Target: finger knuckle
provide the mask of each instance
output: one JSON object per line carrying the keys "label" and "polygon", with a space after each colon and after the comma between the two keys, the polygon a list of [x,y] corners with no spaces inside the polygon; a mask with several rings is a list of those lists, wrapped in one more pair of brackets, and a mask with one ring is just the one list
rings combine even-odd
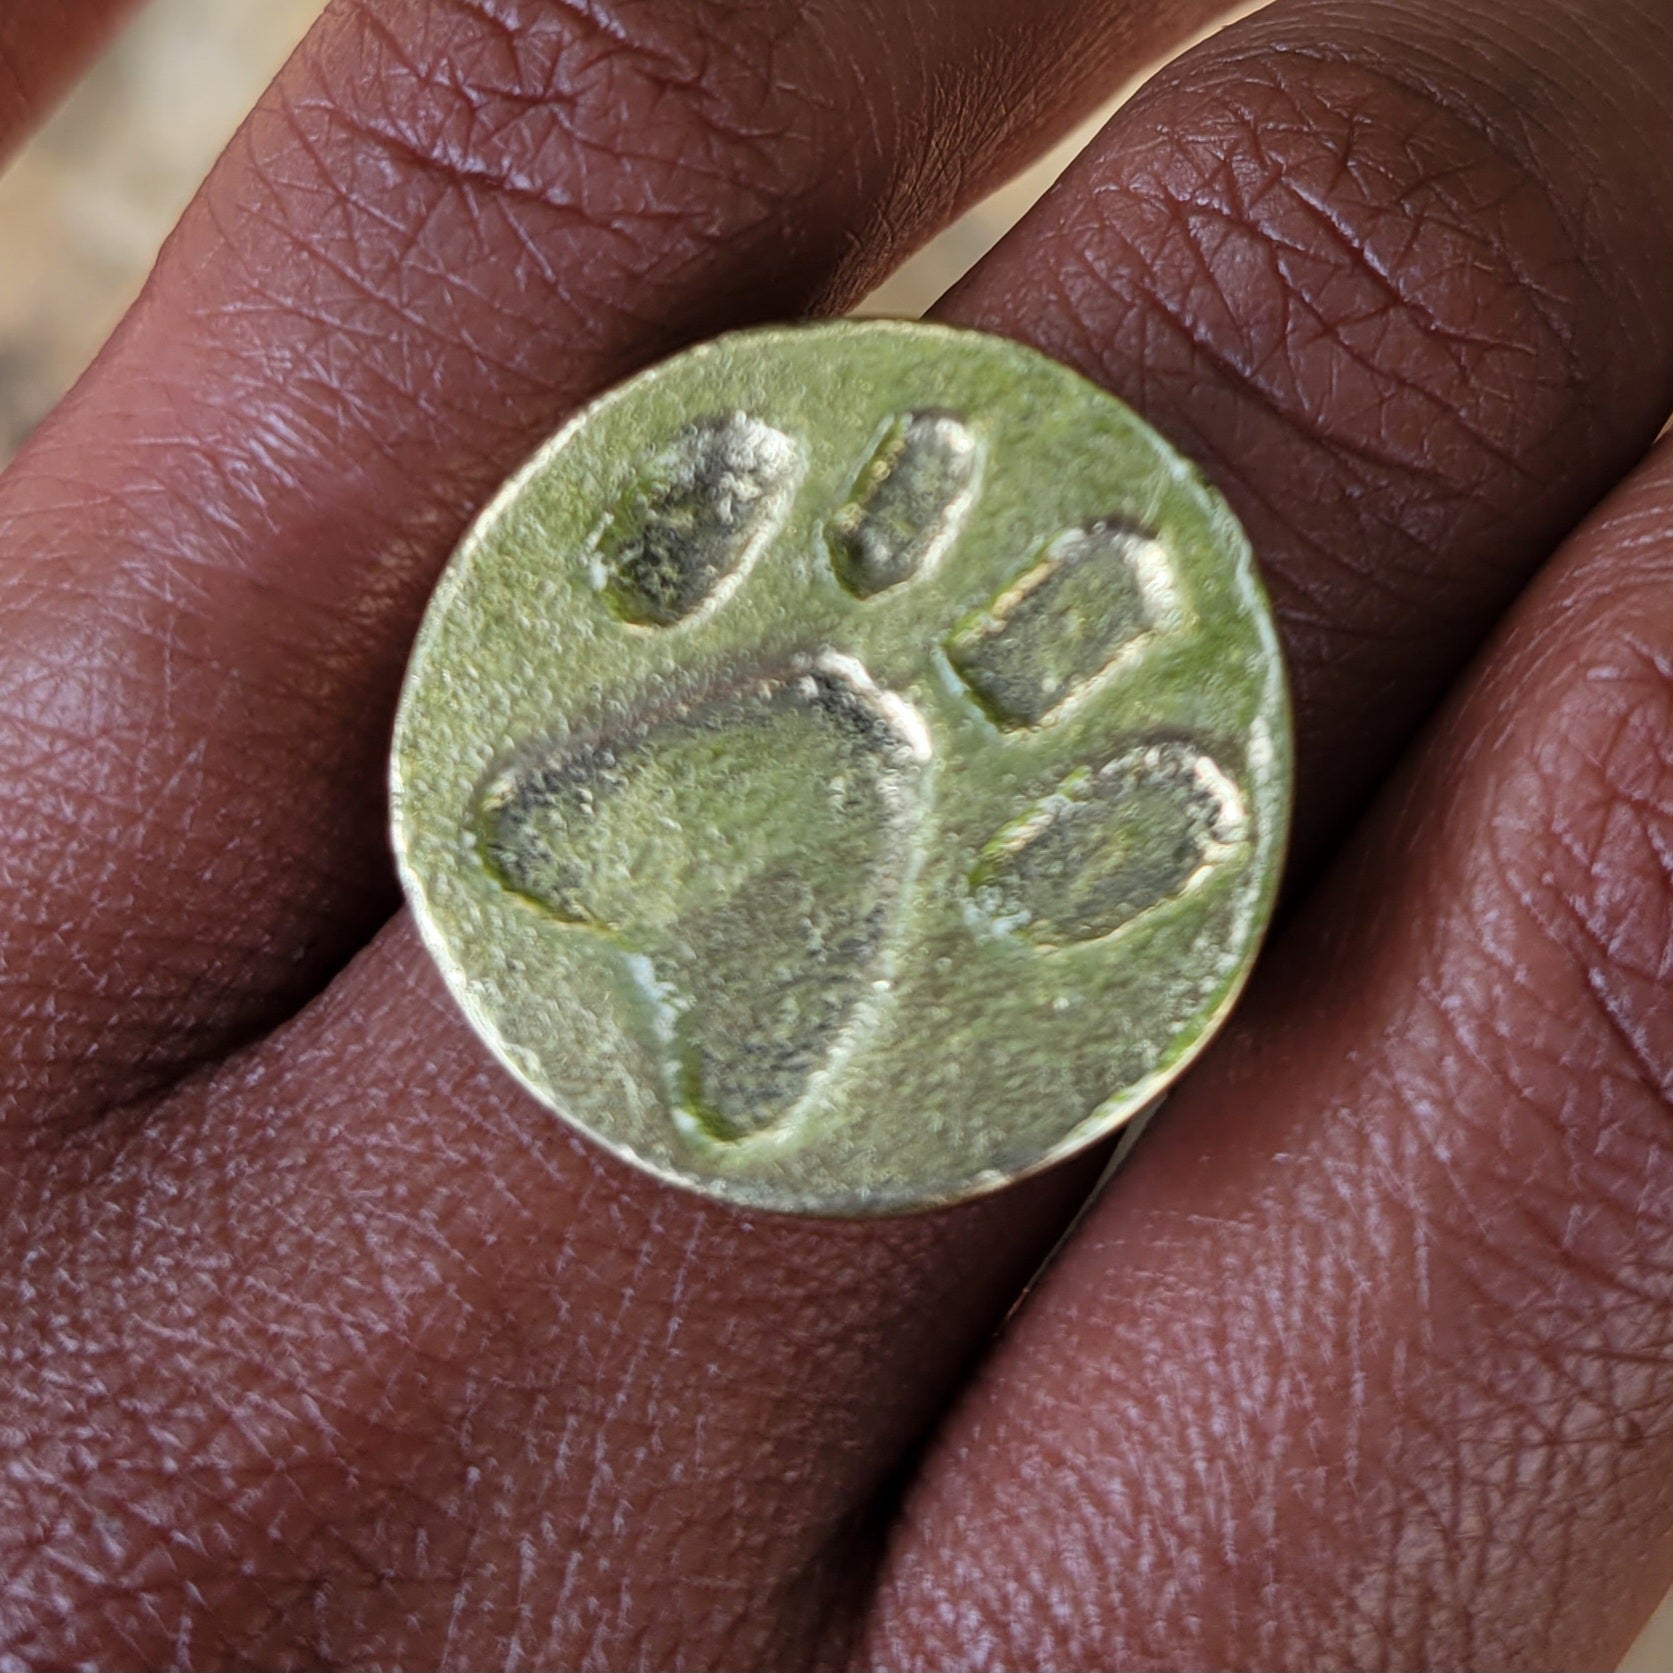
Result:
{"label": "finger knuckle", "polygon": [[[1521,1297],[1507,1312],[1558,1356],[1610,1345],[1577,1319],[1608,1296],[1618,1325],[1661,1359],[1673,1353],[1673,1272],[1653,1248],[1673,1226],[1673,1021],[1663,995],[1673,960],[1673,662],[1665,610],[1646,589],[1627,586],[1595,613],[1578,590],[1502,658],[1473,709],[1473,767],[1446,787],[1448,828],[1430,834],[1441,846],[1449,905],[1435,934],[1427,999],[1441,1056],[1457,1065],[1451,1097],[1436,1096],[1440,1122],[1461,1120],[1469,1130],[1454,1239],[1480,1281],[1502,1264],[1497,1292]],[[1484,1236],[1481,1205],[1490,1204],[1502,1236]]]}
{"label": "finger knuckle", "polygon": [[1153,292],[1173,293],[1178,326],[1297,430],[1324,439],[1374,476],[1379,468],[1430,479],[1444,493],[1467,495],[1504,453],[1523,454],[1541,440],[1576,364],[1572,325],[1585,275],[1562,210],[1521,157],[1433,90],[1372,59],[1292,47],[1220,60],[1201,87],[1182,84],[1163,92],[1163,132],[1136,174]]}
{"label": "finger knuckle", "polygon": [[1506,806],[1506,871],[1516,894],[1571,969],[1614,1039],[1634,1080],[1663,1104],[1673,1102],[1673,1031],[1663,997],[1673,960],[1673,661],[1665,609],[1654,589],[1635,587],[1616,574],[1617,590],[1594,630],[1573,637],[1586,603],[1555,616],[1541,650],[1553,674],[1528,752],[1525,805],[1516,800],[1516,779]]}
{"label": "finger knuckle", "polygon": [[316,96],[291,100],[280,115],[306,157],[323,162],[335,194],[389,222],[392,257],[408,260],[413,242],[437,256],[459,258],[463,247],[430,249],[442,226],[474,228],[496,221],[540,265],[554,264],[577,237],[605,244],[618,265],[653,247],[661,262],[677,267],[681,247],[769,221],[774,208],[809,187],[816,164],[805,117],[818,96],[793,58],[807,55],[808,37],[781,7],[745,6],[722,32],[703,6],[672,8],[627,0],[442,0],[415,22],[397,21],[379,0],[358,0],[308,48]]}

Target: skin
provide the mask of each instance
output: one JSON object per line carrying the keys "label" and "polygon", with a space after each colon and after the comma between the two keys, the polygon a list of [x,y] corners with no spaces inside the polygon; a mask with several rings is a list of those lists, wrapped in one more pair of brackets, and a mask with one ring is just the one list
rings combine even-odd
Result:
{"label": "skin", "polygon": [[[382,834],[381,765],[401,663],[429,589],[472,508],[582,399],[679,343],[727,325],[844,306],[910,247],[1213,7],[997,0],[338,0],[219,165],[102,359],[0,482],[0,1019],[7,1041],[0,1238],[0,1642],[5,1665],[1021,1668],[1609,1665],[1673,1579],[1673,1185],[1668,854],[1673,853],[1673,453],[1654,442],[1673,404],[1673,17],[1658,0],[1284,0],[1169,68],[942,312],[1032,342],[1105,382],[1199,460],[1245,516],[1273,592],[1297,692],[1302,797],[1288,912],[1247,1003],[1020,1308],[1012,1304],[1081,1202],[1096,1161],[957,1212],[876,1226],[732,1214],[634,1177],[564,1132],[487,1063],[398,914]],[[0,25],[0,147],[15,140],[111,7],[14,4]]]}

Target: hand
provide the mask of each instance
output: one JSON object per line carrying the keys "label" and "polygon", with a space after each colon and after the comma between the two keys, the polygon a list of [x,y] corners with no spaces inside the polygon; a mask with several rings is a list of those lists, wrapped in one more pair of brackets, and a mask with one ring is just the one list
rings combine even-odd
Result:
{"label": "hand", "polygon": [[[849,1226],[741,1216],[646,1182],[573,1137],[486,1060],[400,916],[384,839],[382,765],[398,676],[429,589],[472,510],[580,400],[697,334],[852,303],[899,256],[1214,7],[1201,0],[338,0],[222,160],[117,338],[0,483],[0,1002],[6,1039],[0,1666],[484,1667],[1603,1666],[1673,1581],[1673,1011],[1673,452],[1650,448],[1673,403],[1673,21],[1663,0],[1289,0],[1220,36],[1154,81],[942,313],[1027,340],[1103,381],[1203,464],[1247,520],[1281,616],[1298,704],[1302,797],[1288,917],[1238,1018],[1003,1332],[991,1335],[1088,1188],[1085,1166],[942,1216]],[[9,0],[0,31],[0,143],[12,139],[114,6],[107,0]]]}

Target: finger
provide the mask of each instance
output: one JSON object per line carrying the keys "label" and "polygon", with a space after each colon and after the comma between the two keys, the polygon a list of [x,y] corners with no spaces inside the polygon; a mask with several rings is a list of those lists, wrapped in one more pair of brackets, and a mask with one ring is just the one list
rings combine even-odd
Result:
{"label": "finger", "polygon": [[9,0],[0,15],[0,166],[43,117],[134,5],[137,0]]}
{"label": "finger", "polygon": [[607,9],[553,0],[338,0],[243,131],[166,252],[146,296],[90,377],[0,486],[1,756],[8,766],[0,991],[16,1066],[0,1104],[71,1120],[112,1099],[131,1097],[293,1009],[393,907],[381,787],[387,716],[418,613],[464,518],[576,401],[684,337],[759,317],[839,304],[1072,117],[1140,54],[1213,7],[1215,0],[1136,6],[1061,0],[1019,19],[1005,0],[869,0],[852,6],[639,0]]}
{"label": "finger", "polygon": [[1664,445],[1527,598],[1491,661],[1283,945],[1242,1012],[1022,1316],[927,1463],[890,1562],[864,1664],[900,1667],[1614,1667],[1673,1579],[1673,1271],[1666,1256],[1673,1227],[1673,1015],[1666,1000],[1673,917],[1673,449]]}
{"label": "finger", "polygon": [[[970,1317],[993,1315],[1028,1274],[1031,1246],[1087,1184],[1059,1175],[960,1215],[852,1225],[743,1217],[625,1173],[514,1093],[459,1027],[441,981],[409,982],[404,932],[363,954],[353,998],[328,995],[237,1075],[186,1090],[165,1119],[66,1157],[24,1197],[29,1254],[4,1279],[16,1370],[3,1409],[11,1481],[0,1526],[0,1656],[28,1665],[824,1668],[839,1663],[862,1572],[847,1565],[859,1483],[880,1480],[931,1412],[923,1362],[956,1363],[971,1351]],[[406,1026],[426,1034],[428,1072],[414,1082]],[[400,1025],[369,1003],[369,987],[405,1013]]]}
{"label": "finger", "polygon": [[[346,1660],[390,1638],[392,1660],[492,1660],[508,1647],[549,1662],[728,1662],[751,1650],[784,1663],[840,1640],[871,1550],[865,1507],[1057,1225],[1073,1190],[1064,1179],[937,1221],[859,1230],[730,1217],[637,1181],[565,1139],[483,1062],[401,924],[290,1030],[150,1125],[127,1153],[129,1170],[79,1247],[67,1218],[38,1243],[60,1286],[39,1303],[48,1317],[109,1286],[95,1252],[125,1248],[124,1227],[151,1227],[139,1269],[175,1273],[228,1246],[229,1302],[250,1366],[232,1383],[265,1413],[258,1444],[240,1439],[243,1421],[215,1406],[226,1440],[204,1491],[225,1496],[227,1472],[251,1493],[256,1525],[225,1528],[182,1581],[156,1580],[110,1599],[66,1588],[85,1645],[163,1618],[205,1619],[191,1598],[219,1576],[247,1618],[268,1575],[276,1574],[273,1632],[322,1632]],[[212,1516],[192,1483],[145,1495],[123,1460],[149,1457],[150,1420],[100,1446],[92,1495],[31,1497],[23,1527],[108,1518],[114,1505],[144,1502],[155,1522],[126,1529],[123,1563]],[[1570,142],[1553,155],[1600,154],[1611,110],[1588,95],[1614,48],[1600,29],[1593,59],[1579,43],[1552,63],[1567,80]],[[212,1345],[192,1341],[146,1384],[148,1414],[222,1388]],[[122,1327],[182,1340],[173,1293],[138,1282],[116,1292]],[[1244,36],[1232,35],[1178,72],[1206,78],[1197,118],[1214,123]],[[97,1431],[85,1378],[73,1377],[35,1427]],[[296,1389],[343,1389],[330,1413],[385,1412],[379,1388],[410,1389],[385,1422],[322,1423]],[[267,1513],[299,1470],[311,1483],[307,1537]],[[1376,68],[1396,77],[1412,40],[1379,8]],[[296,1238],[265,1242],[260,1203],[295,1198]],[[1435,163],[1418,156],[1411,179],[1383,181],[1388,203],[1423,197]],[[1368,123],[1318,132],[1338,155],[1371,142]],[[470,1579],[457,1638],[442,1619],[455,1573]],[[99,1301],[84,1339],[105,1342],[118,1324]],[[671,1646],[670,1620],[698,1621],[698,1636]],[[498,1378],[523,1391],[482,1409]],[[1367,35],[1349,34],[1349,62],[1372,53]],[[397,1598],[369,1577],[410,1576]],[[425,1322],[419,1351],[406,1347],[414,1317]],[[79,1551],[84,1536],[29,1549]],[[1503,74],[1525,73],[1507,45]],[[367,1498],[365,1480],[397,1484]],[[1119,123],[1108,155],[1126,151]],[[1602,177],[1572,190],[1607,192]],[[1443,194],[1430,212],[1457,213]]]}
{"label": "finger", "polygon": [[1673,255],[1665,8],[1655,4],[1537,6],[1511,26],[1501,6],[1478,4],[1438,11],[1390,1],[1275,8],[1211,53],[1153,82],[1026,226],[949,301],[947,315],[1025,338],[1124,395],[1206,468],[1246,522],[1280,615],[1297,705],[1299,797],[1295,855],[1300,869],[1349,816],[1535,566],[1645,451],[1673,404],[1673,319],[1666,278]]}

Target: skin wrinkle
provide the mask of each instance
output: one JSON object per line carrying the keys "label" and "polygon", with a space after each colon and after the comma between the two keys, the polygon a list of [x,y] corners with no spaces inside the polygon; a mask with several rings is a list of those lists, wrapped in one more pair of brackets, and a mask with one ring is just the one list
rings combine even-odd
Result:
{"label": "skin wrinkle", "polygon": [[[798,186],[818,169],[786,120],[762,127],[737,119],[753,103],[769,106],[773,91],[769,74],[739,100],[704,97],[711,81],[712,37],[696,36],[692,62],[677,67],[651,43],[611,40],[611,49],[592,60],[604,74],[598,91],[588,90],[590,68],[576,41],[564,39],[548,70],[530,73],[520,65],[519,37],[506,38],[512,70],[507,89],[470,84],[457,77],[457,60],[444,58],[435,68],[406,56],[401,37],[372,6],[364,9],[365,22],[412,78],[434,94],[444,89],[455,93],[472,129],[487,116],[490,101],[557,122],[566,137],[607,165],[629,160],[677,164],[697,180],[760,181],[761,203],[798,197]],[[379,140],[421,171],[432,171],[446,188],[494,187],[494,202],[523,200],[549,208],[585,208],[554,200],[537,167],[496,168],[478,158],[508,148],[506,126],[488,117],[482,137],[468,130],[457,142],[442,117],[445,106],[433,96],[405,108],[421,122],[413,129],[393,110],[383,117],[372,111],[355,137]],[[629,140],[648,140],[658,133],[659,104],[669,100],[692,100],[704,118],[697,137],[748,146],[748,167],[740,167],[736,144],[721,164],[699,166],[687,150],[636,150]],[[629,102],[617,84],[645,79],[661,91],[658,103],[621,131],[595,130],[595,114]],[[691,193],[670,191],[667,214],[676,220],[689,211]],[[328,118],[353,108],[340,92],[318,106]],[[572,7],[569,15],[590,20],[591,7]],[[625,75],[621,49],[626,46],[633,71]],[[740,63],[754,81],[761,64]],[[594,220],[616,231],[607,216],[596,213]],[[465,6],[467,14],[479,15],[481,8]]]}
{"label": "skin wrinkle", "polygon": [[[1402,275],[1372,255],[1381,225],[1375,213],[1357,228],[1343,207],[1327,223],[1344,269],[1370,278],[1373,296],[1354,304],[1369,317],[1410,319],[1428,336],[1442,336],[1457,348],[1477,347],[1493,358],[1520,359],[1543,384],[1552,346],[1563,348],[1563,332],[1540,333],[1535,341],[1521,340],[1503,327],[1488,337],[1469,336],[1467,311],[1453,322],[1441,310],[1449,300],[1456,309],[1459,299],[1426,294],[1427,267],[1408,265]],[[1526,291],[1526,278],[1517,269],[1518,237],[1479,225],[1491,195],[1481,190],[1456,192],[1467,170],[1454,166],[1449,177],[1408,152],[1406,178],[1397,183],[1391,176],[1366,182],[1377,194],[1397,199],[1396,223],[1407,240],[1418,241],[1440,221],[1445,244],[1459,247],[1454,262],[1473,252],[1488,283],[1499,284],[1494,269],[1510,264],[1516,294]],[[1410,363],[1394,355],[1380,361],[1356,357],[1345,331],[1351,321],[1328,322],[1308,304],[1307,294],[1284,270],[1285,251],[1306,252],[1316,261],[1321,255],[1316,239],[1290,232],[1285,207],[1293,202],[1316,214],[1308,180],[1287,163],[1274,165],[1262,195],[1247,200],[1229,178],[1227,203],[1191,202],[1192,215],[1224,215],[1228,227],[1246,227],[1274,248],[1274,275],[1281,278],[1287,306],[1304,310],[1347,356],[1375,378],[1389,376],[1382,368],[1402,367],[1410,380]],[[1267,395],[1271,412],[1321,441],[1311,428],[1317,422],[1305,408],[1307,381],[1295,375],[1294,346],[1287,355],[1275,350],[1292,336],[1292,328],[1273,333],[1274,348],[1262,365],[1232,365],[1227,369]],[[1519,436],[1520,446],[1495,442],[1493,424],[1469,427],[1471,408],[1446,397],[1450,394],[1416,382],[1402,382],[1399,393],[1417,398],[1426,416],[1461,424],[1470,449],[1484,449],[1491,464],[1522,475],[1526,468],[1519,456],[1528,444]],[[1442,487],[1447,482],[1438,464],[1408,451],[1379,451],[1373,437],[1354,442],[1337,431],[1328,444],[1354,454],[1374,469],[1392,466]],[[1383,86],[1400,84],[1356,71],[1362,91],[1339,110],[1326,89],[1307,87],[1309,102],[1329,120],[1347,119],[1351,134],[1355,106]],[[1265,156],[1275,140],[1264,109],[1258,121],[1253,118],[1240,151],[1254,147],[1256,156]],[[1480,378],[1484,367],[1452,360],[1454,373]],[[1466,480],[1451,485],[1461,503],[1478,484]],[[1422,113],[1400,126],[1408,131],[1405,146],[1421,129]],[[1260,376],[1268,369],[1290,386],[1282,391]],[[1269,68],[1270,85],[1283,96],[1283,77]],[[1166,185],[1160,182],[1159,208],[1168,202]],[[1572,384],[1571,377],[1553,380],[1558,390]],[[1375,422],[1386,425],[1387,417],[1373,407]],[[1298,134],[1304,134],[1308,124],[1298,116]],[[1434,204],[1423,201],[1448,189]],[[1341,168],[1351,167],[1345,151]],[[1564,299],[1572,313],[1573,296]]]}
{"label": "skin wrinkle", "polygon": [[[1529,876],[1529,857],[1519,853],[1507,874],[1532,913],[1569,947],[1582,966],[1598,1011],[1646,1089],[1665,1101],[1673,1096],[1673,1050],[1655,1050],[1654,1007],[1661,974],[1671,953],[1667,931],[1673,915],[1673,888],[1666,857],[1673,830],[1655,831],[1664,820],[1673,722],[1673,687],[1661,679],[1628,709],[1617,686],[1592,679],[1589,662],[1597,651],[1583,640],[1570,695],[1554,704],[1551,761],[1539,773],[1546,794],[1541,825],[1552,837],[1533,851],[1549,863],[1554,846],[1570,864],[1561,886],[1546,873]],[[1588,841],[1575,830],[1575,783],[1591,786],[1601,813],[1599,830]],[[1648,947],[1655,966],[1635,981],[1622,939],[1645,940],[1639,923],[1649,919]],[[1649,746],[1641,758],[1622,757],[1618,740],[1628,727]],[[1636,882],[1625,898],[1609,898],[1608,884],[1619,877]],[[1622,780],[1621,770],[1643,774],[1647,767],[1656,776],[1649,785]],[[1605,653],[1618,663],[1620,638],[1604,630]],[[1588,735],[1602,727],[1603,734],[1594,748]],[[1649,900],[1642,899],[1652,881],[1658,886]],[[1629,616],[1620,625],[1638,632]],[[1635,831],[1645,840],[1631,843]]]}
{"label": "skin wrinkle", "polygon": [[[1269,391],[1267,373],[1293,370],[1295,328],[1289,321],[1259,363],[1242,366],[1227,351],[1201,339],[1194,325],[1200,316],[1189,298],[1175,301],[1148,290],[1133,300],[1151,309],[1184,340],[1190,342],[1198,358],[1226,382],[1240,384],[1261,406],[1267,416],[1291,427],[1303,437],[1347,459],[1356,460],[1376,473],[1396,470],[1467,504],[1466,497],[1445,479],[1440,469],[1380,446],[1376,441],[1352,441],[1322,429],[1312,415],[1296,413],[1291,398]],[[1520,475],[1523,468],[1509,448],[1494,449],[1493,463]],[[1223,213],[1227,227],[1242,229],[1248,224],[1240,212],[1217,212],[1193,205],[1195,217]],[[1359,357],[1339,335],[1334,346],[1371,372],[1379,364],[1374,357]],[[1432,403],[1437,413],[1449,410],[1427,390],[1412,384],[1409,392]],[[1201,253],[1206,241],[1193,227],[1193,239]],[[1204,279],[1212,284],[1205,257],[1203,264]],[[1282,274],[1282,264],[1274,260],[1274,277]]]}

